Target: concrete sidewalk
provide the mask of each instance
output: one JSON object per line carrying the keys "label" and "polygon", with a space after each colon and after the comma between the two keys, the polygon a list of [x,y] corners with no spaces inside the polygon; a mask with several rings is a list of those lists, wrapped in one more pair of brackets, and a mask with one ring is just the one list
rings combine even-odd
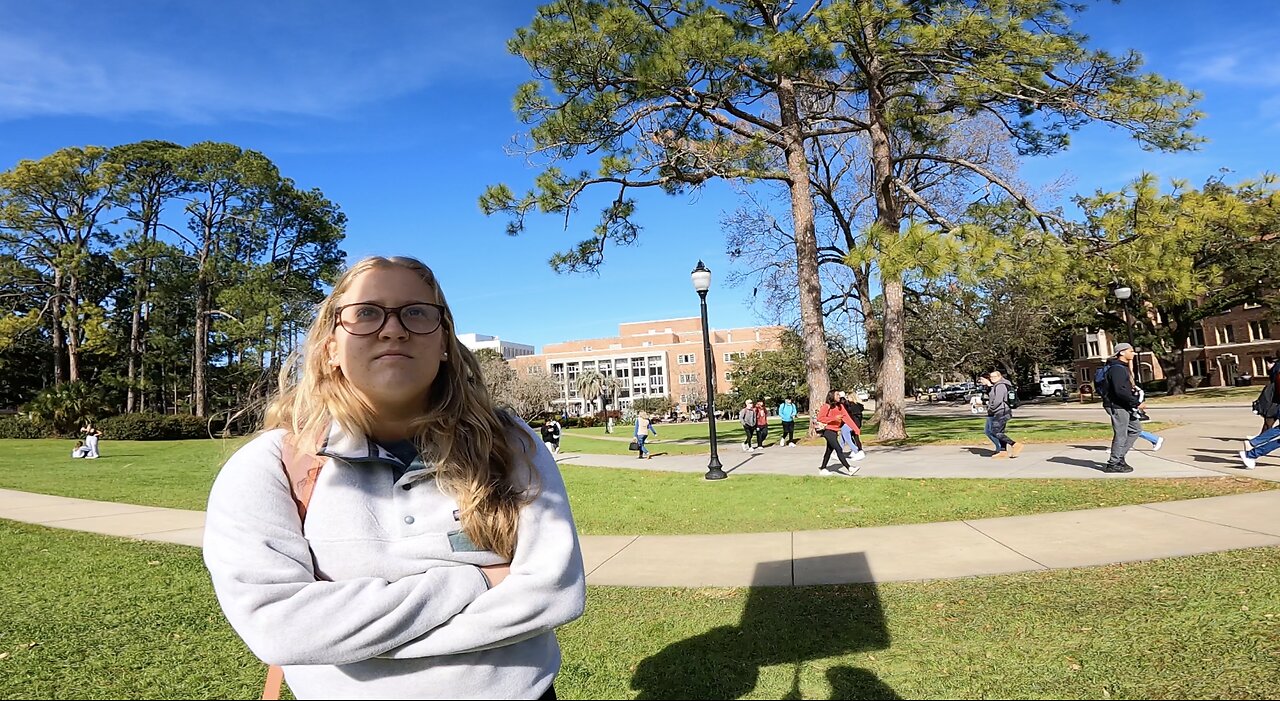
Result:
{"label": "concrete sidewalk", "polygon": [[[589,585],[693,587],[782,586],[939,579],[1110,564],[1280,544],[1280,492],[1273,491],[1154,504],[980,520],[870,528],[750,534],[675,536],[586,536],[581,538]],[[93,501],[0,490],[0,518],[54,527],[196,546],[201,542],[204,513]]]}
{"label": "concrete sidewalk", "polygon": [[[1166,440],[1160,452],[1152,452],[1151,444],[1139,439],[1127,459],[1135,469],[1131,474],[1108,474],[1098,470],[1108,457],[1109,440],[1080,440],[1049,444],[1027,444],[1018,459],[991,460],[992,447],[980,439],[973,445],[894,447],[868,446],[866,459],[856,463],[861,477],[914,478],[1016,478],[1107,479],[1205,477],[1223,474],[1280,482],[1280,453],[1259,462],[1257,469],[1245,471],[1236,454],[1242,449],[1243,436],[1258,433],[1260,420],[1243,407],[1218,408],[1191,405],[1162,407],[1151,410],[1153,419],[1181,424],[1160,434]],[[740,442],[720,442],[719,456],[724,469],[732,475],[753,474],[815,476],[826,448],[819,446],[768,447],[753,453],[743,453]],[[633,455],[614,455],[563,453],[556,457],[561,464],[698,473],[706,472],[709,454],[663,455],[664,442],[660,439],[647,443],[655,459],[638,461]],[[1064,419],[1102,422],[1107,416],[1095,406],[1076,416],[1077,409],[1050,404],[1020,409],[1008,433],[1018,439],[1017,424],[1018,419]],[[971,418],[979,428],[983,417],[973,417],[965,406],[936,406],[933,414]]]}
{"label": "concrete sidewalk", "polygon": [[[858,477],[911,478],[1046,478],[1079,479],[1171,478],[1212,477],[1225,471],[1178,461],[1165,448],[1159,453],[1137,450],[1129,453],[1128,460],[1135,469],[1132,473],[1112,474],[1101,472],[1099,468],[1108,458],[1108,446],[1102,442],[1074,441],[1068,444],[1027,444],[1018,458],[995,460],[990,457],[994,451],[989,447],[980,448],[963,446],[867,447],[865,459],[850,464],[859,467]],[[813,446],[769,447],[750,453],[743,452],[739,444],[731,444],[718,452],[723,468],[731,477],[744,474],[767,474],[816,477],[826,448]],[[556,456],[559,464],[696,473],[706,472],[709,454],[685,455],[664,454],[662,442],[648,443],[653,459],[641,461],[632,455],[562,453]],[[833,456],[828,466],[839,467],[839,461]],[[1260,478],[1270,469],[1255,471]],[[1280,479],[1280,468],[1275,468],[1276,477]]]}

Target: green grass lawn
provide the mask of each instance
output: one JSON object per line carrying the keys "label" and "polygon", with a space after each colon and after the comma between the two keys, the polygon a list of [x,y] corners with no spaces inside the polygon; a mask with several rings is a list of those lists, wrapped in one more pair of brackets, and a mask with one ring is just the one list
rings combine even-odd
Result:
{"label": "green grass lawn", "polygon": [[1268,490],[1280,486],[1275,483],[1237,477],[1105,480],[996,479],[928,480],[870,478],[832,482],[831,478],[764,475],[735,475],[732,479],[711,483],[687,473],[658,472],[562,466],[577,524],[583,535],[637,535],[792,531],[924,523],[1064,511],[1166,501]]}
{"label": "green grass lawn", "polygon": [[1153,405],[1208,403],[1237,404],[1247,406],[1261,393],[1262,385],[1242,387],[1212,387],[1193,389],[1184,394],[1169,396],[1157,394],[1148,396],[1148,403]]}
{"label": "green grass lawn", "polygon": [[[920,583],[797,588],[715,589],[590,588],[586,616],[559,631],[565,661],[555,687],[561,698],[1274,698],[1280,695],[1280,548],[1266,548],[1108,567]],[[264,671],[222,617],[196,549],[143,542],[0,522],[0,698],[259,698]]]}
{"label": "green grass lawn", "polygon": [[[581,533],[592,535],[760,532],[888,525],[1038,513],[1222,495],[1275,488],[1275,483],[1235,477],[1111,480],[917,480],[873,478],[835,481],[814,476],[741,475],[714,485],[688,473],[640,471],[561,465]],[[105,457],[95,461],[73,460],[63,453],[66,441],[44,440],[0,440],[0,487],[89,499],[198,510],[203,510],[214,475],[239,441],[105,442]]]}
{"label": "green grass lawn", "polygon": [[214,478],[224,462],[249,439],[240,438],[229,440],[140,441],[102,441],[100,448],[103,457],[96,460],[70,459],[73,440],[0,440],[0,488],[4,488],[97,500],[186,509],[204,510]]}

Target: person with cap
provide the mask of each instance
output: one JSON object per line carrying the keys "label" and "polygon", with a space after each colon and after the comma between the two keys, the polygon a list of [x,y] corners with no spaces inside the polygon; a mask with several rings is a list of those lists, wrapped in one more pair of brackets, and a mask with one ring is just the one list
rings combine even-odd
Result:
{"label": "person with cap", "polygon": [[1112,356],[1106,364],[1102,382],[1098,384],[1097,391],[1105,409],[1111,417],[1113,436],[1109,458],[1102,471],[1110,473],[1129,473],[1134,469],[1126,463],[1125,457],[1143,430],[1139,412],[1144,407],[1131,380],[1129,365],[1135,355],[1132,344],[1122,342],[1116,345]]}
{"label": "person with cap", "polygon": [[1009,421],[1014,416],[1010,398],[1016,391],[1009,380],[998,370],[993,370],[980,378],[982,385],[991,386],[987,411],[988,417],[984,433],[997,449],[992,458],[998,459],[1015,458],[1022,452],[1023,444],[1012,440],[1005,432]]}

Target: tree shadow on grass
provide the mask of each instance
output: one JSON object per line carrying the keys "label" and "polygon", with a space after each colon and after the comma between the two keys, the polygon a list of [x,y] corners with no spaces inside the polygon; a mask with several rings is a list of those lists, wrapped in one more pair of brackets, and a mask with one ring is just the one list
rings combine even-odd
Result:
{"label": "tree shadow on grass", "polygon": [[[640,662],[630,684],[640,699],[735,699],[752,693],[757,687],[761,668],[788,665],[792,676],[791,688],[779,698],[801,699],[801,676],[807,664],[823,659],[889,648],[890,637],[875,583],[839,587],[785,587],[770,586],[752,587],[739,624],[722,626],[671,645]],[[840,664],[825,671],[835,699],[897,699],[902,697],[870,671]],[[813,570],[815,582],[834,571],[836,581],[870,580],[869,567],[862,552],[843,555],[795,560],[792,571]],[[755,581],[768,581],[767,569],[775,571],[780,563],[761,563],[756,570]]]}

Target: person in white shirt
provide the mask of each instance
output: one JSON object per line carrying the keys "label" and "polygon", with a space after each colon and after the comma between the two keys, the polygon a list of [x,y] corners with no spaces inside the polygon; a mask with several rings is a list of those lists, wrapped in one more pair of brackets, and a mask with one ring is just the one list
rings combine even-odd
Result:
{"label": "person in white shirt", "polygon": [[[296,362],[282,372],[280,392],[267,412],[263,433],[238,451],[222,469],[210,493],[203,553],[219,603],[232,626],[261,660],[282,667],[296,698],[556,698],[553,684],[562,660],[554,629],[581,616],[585,602],[585,578],[580,547],[565,488],[553,457],[529,427],[508,412],[494,410],[473,354],[457,341],[452,315],[431,270],[413,258],[365,258],[345,273],[320,307]],[[287,476],[284,463],[304,452],[315,466],[298,482]]]}

